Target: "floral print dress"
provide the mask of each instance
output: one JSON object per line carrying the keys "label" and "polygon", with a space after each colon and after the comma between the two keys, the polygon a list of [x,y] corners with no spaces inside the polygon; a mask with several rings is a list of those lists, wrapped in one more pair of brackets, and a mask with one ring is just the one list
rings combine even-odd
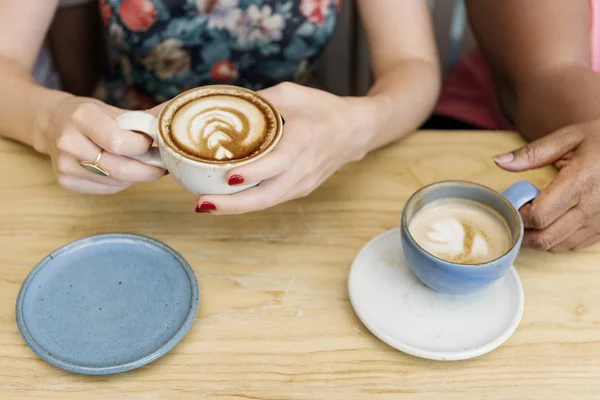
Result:
{"label": "floral print dress", "polygon": [[283,81],[299,81],[307,74],[333,34],[342,0],[100,0],[99,4],[108,39],[109,67],[99,87],[97,96],[108,103],[127,109],[145,109],[165,101],[190,88],[216,83],[237,85],[256,90],[272,86]]}

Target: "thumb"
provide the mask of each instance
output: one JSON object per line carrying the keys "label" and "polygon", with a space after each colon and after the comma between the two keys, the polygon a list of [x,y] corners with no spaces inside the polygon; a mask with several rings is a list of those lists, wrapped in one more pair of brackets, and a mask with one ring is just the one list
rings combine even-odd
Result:
{"label": "thumb", "polygon": [[493,158],[497,165],[506,170],[516,172],[539,168],[554,163],[562,157],[576,148],[582,141],[584,136],[582,127],[576,126],[569,126],[558,130],[540,139],[534,141],[521,148],[514,151],[496,156]]}
{"label": "thumb", "polygon": [[154,117],[158,117],[158,116],[165,106],[167,105],[168,101],[166,102],[164,102],[150,109],[145,110],[145,112],[154,116]]}
{"label": "thumb", "polygon": [[269,101],[283,114],[284,110],[292,106],[297,103],[298,98],[303,96],[305,87],[291,82],[283,82],[271,87],[256,92]]}

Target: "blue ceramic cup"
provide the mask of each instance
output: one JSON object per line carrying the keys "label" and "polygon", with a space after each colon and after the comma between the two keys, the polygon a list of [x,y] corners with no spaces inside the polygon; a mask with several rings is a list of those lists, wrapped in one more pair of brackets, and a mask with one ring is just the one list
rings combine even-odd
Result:
{"label": "blue ceramic cup", "polygon": [[[437,291],[450,294],[470,294],[483,290],[502,277],[513,263],[520,249],[524,232],[523,222],[518,210],[522,206],[536,197],[540,192],[533,184],[523,181],[516,183],[510,187],[502,194],[484,186],[474,183],[462,181],[444,181],[427,186],[419,190],[410,197],[403,209],[401,227],[402,244],[405,256],[412,270],[423,283]],[[497,211],[507,223],[511,233],[511,247],[504,255],[487,263],[471,265],[452,263],[436,257],[427,252],[415,242],[408,229],[411,218],[423,207],[433,201],[446,198],[460,198],[479,202]]]}

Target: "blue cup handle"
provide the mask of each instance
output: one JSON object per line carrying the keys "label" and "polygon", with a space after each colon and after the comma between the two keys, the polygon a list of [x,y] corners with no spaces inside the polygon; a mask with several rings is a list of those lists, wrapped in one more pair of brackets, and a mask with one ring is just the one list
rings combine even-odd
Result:
{"label": "blue cup handle", "polygon": [[527,181],[519,181],[511,186],[503,192],[504,197],[518,210],[525,204],[531,201],[541,193],[540,190],[531,183]]}

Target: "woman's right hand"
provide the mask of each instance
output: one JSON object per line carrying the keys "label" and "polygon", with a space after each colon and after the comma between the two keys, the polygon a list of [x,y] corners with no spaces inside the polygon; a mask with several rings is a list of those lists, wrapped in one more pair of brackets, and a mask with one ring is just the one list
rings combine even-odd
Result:
{"label": "woman's right hand", "polygon": [[[145,135],[120,129],[114,119],[125,111],[112,107],[94,99],[79,97],[70,97],[58,103],[46,134],[44,152],[50,155],[57,180],[62,187],[75,192],[95,194],[112,194],[123,190],[137,182],[155,180],[165,175],[165,170],[144,164],[126,156],[144,155],[153,141]],[[88,171],[79,164],[83,161],[94,163],[100,151],[104,150],[99,165],[110,172],[110,176],[101,176]]]}

